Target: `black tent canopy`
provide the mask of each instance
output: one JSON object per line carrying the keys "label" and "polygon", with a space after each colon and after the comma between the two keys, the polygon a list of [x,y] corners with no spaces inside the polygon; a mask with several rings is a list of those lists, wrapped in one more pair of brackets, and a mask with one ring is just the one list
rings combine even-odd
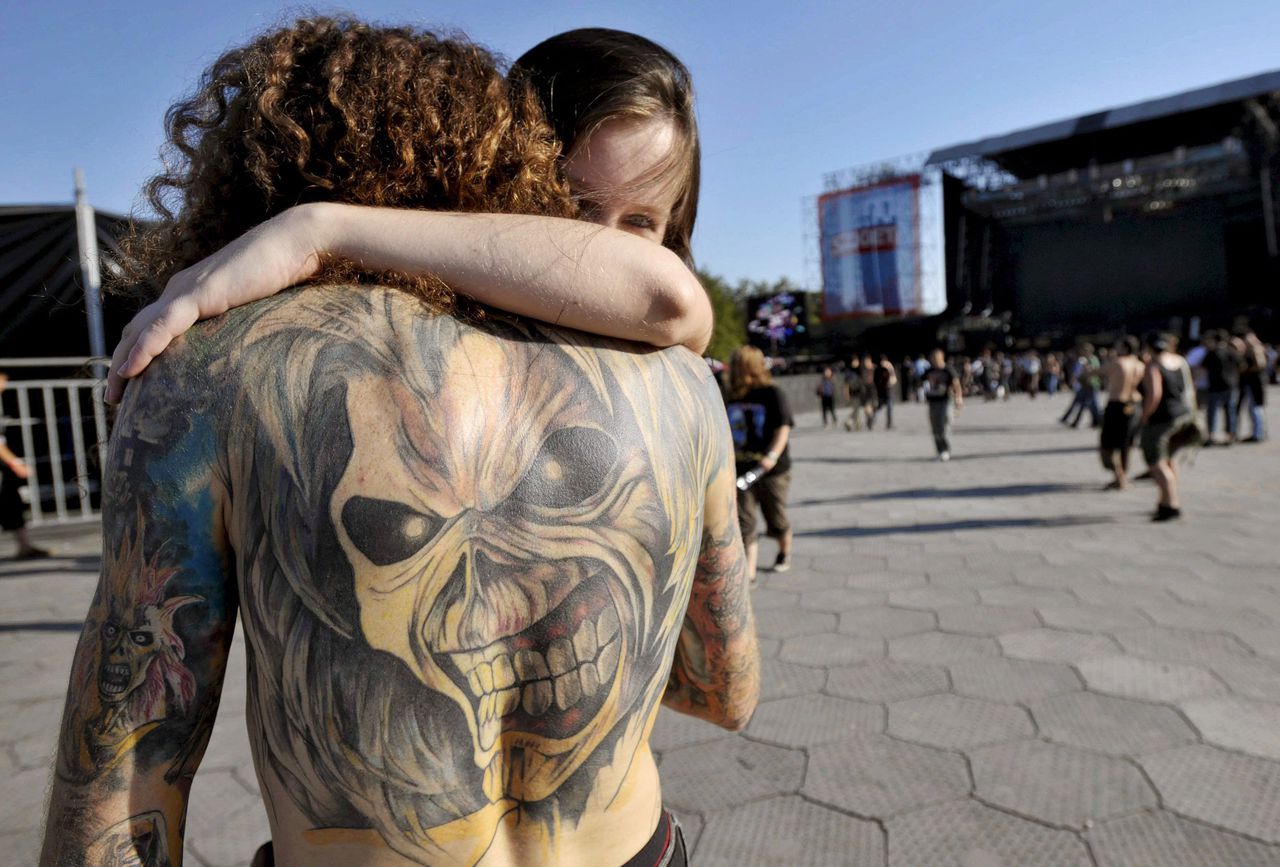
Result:
{"label": "black tent canopy", "polygon": [[[90,348],[79,261],[75,206],[68,205],[0,205],[0,357],[88,356]],[[119,240],[129,228],[127,218],[100,210],[96,214],[96,230],[104,281],[119,271]],[[120,331],[137,306],[136,302],[108,294],[103,297],[105,329],[108,350],[118,341]]]}

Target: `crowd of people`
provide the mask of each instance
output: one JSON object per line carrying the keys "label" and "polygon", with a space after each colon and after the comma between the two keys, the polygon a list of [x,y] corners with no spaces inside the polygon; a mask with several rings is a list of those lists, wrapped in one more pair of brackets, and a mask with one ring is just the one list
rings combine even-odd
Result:
{"label": "crowd of people", "polygon": [[883,412],[886,429],[892,428],[894,402],[927,403],[938,460],[951,458],[950,429],[953,416],[967,398],[1001,402],[1021,393],[1031,399],[1064,391],[1072,396],[1058,422],[1077,429],[1088,415],[1090,426],[1099,430],[1099,452],[1103,466],[1111,475],[1107,490],[1125,490],[1130,484],[1130,452],[1140,443],[1148,468],[1146,473],[1161,489],[1154,519],[1162,521],[1181,516],[1174,456],[1180,449],[1263,442],[1267,437],[1265,414],[1266,385],[1277,383],[1277,346],[1263,343],[1252,328],[1242,325],[1233,330],[1210,329],[1186,352],[1180,355],[1177,336],[1153,332],[1143,341],[1126,334],[1106,348],[1084,342],[1066,351],[984,349],[977,355],[934,353],[903,357],[896,365],[888,355],[854,354],[846,365],[824,367],[816,391],[821,403],[823,428],[839,426],[835,398],[842,396],[850,411],[842,426],[849,431],[872,430]]}
{"label": "crowd of people", "polygon": [[[757,349],[736,352],[723,405],[694,356],[678,350],[624,353],[608,337],[705,350],[711,310],[690,267],[700,150],[688,71],[668,50],[634,34],[594,29],[561,33],[532,48],[504,73],[486,51],[457,37],[316,17],[268,31],[216,61],[195,93],[170,110],[170,149],[177,158],[149,187],[160,218],[128,246],[128,261],[165,292],[130,325],[112,363],[108,398],[197,320],[243,307],[184,341],[131,388],[104,464],[103,572],[77,648],[49,801],[43,864],[181,861],[186,800],[217,711],[233,627],[241,622],[251,671],[248,728],[273,830],[253,865],[406,860],[471,864],[484,859],[680,867],[687,862],[679,822],[664,806],[648,739],[658,704],[738,731],[759,701],[761,669],[748,586],[757,566],[757,509],[779,546],[773,571],[791,567],[789,406]],[[1138,430],[1161,496],[1157,519],[1179,515],[1173,453],[1198,433],[1195,374],[1170,337],[1153,334],[1142,348],[1123,340],[1110,355],[984,352],[976,358],[860,356],[816,386],[831,425],[839,392],[852,404],[848,429],[893,428],[895,401],[926,402],[939,460],[951,458],[950,421],[967,396],[994,400],[1068,387],[1098,425],[1101,389],[1116,402],[1112,464],[1121,466]],[[1210,414],[1225,410],[1229,443],[1244,393],[1255,439],[1263,438],[1261,370],[1276,363],[1245,337],[1219,336],[1200,362]],[[463,297],[521,316],[472,317]],[[657,327],[643,314],[658,305],[672,314]]]}

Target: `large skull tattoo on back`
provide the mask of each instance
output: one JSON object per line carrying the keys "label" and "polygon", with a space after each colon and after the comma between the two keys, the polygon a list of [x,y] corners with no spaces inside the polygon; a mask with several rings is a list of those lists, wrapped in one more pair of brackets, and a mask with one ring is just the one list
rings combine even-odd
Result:
{"label": "large skull tattoo on back", "polygon": [[[636,353],[493,321],[481,328],[426,314],[398,294],[311,290],[258,311],[227,368],[246,375],[241,411],[228,430],[256,431],[227,468],[251,662],[251,710],[262,729],[254,744],[260,766],[270,767],[319,828],[373,828],[395,849],[416,860],[472,863],[482,856],[503,817],[569,823],[613,796],[654,718],[687,597],[700,537],[699,508],[710,460],[703,430],[709,390],[696,360],[677,353]],[[271,363],[271,377],[249,376]]]}

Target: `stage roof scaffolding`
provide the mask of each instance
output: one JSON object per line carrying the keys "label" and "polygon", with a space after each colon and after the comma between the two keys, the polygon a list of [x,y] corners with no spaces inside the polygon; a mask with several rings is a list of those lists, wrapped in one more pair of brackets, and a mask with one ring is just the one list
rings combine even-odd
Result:
{"label": "stage roof scaffolding", "polygon": [[925,165],[946,165],[976,158],[991,161],[1010,174],[1023,179],[1062,172],[1092,164],[1105,164],[1170,152],[1177,148],[1214,144],[1235,134],[1242,121],[1242,103],[1258,100],[1275,116],[1276,94],[1280,93],[1280,70],[1162,98],[1046,124],[982,140],[935,150],[928,158]]}

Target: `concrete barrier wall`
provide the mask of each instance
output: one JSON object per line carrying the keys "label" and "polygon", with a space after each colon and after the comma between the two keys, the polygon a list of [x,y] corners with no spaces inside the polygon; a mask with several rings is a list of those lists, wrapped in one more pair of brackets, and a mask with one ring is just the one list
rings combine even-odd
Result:
{"label": "concrete barrier wall", "polygon": [[[790,403],[793,414],[809,412],[819,412],[822,406],[815,390],[822,376],[816,372],[808,374],[774,376],[774,385],[783,391]],[[844,382],[841,375],[837,373],[836,380],[835,404],[838,411],[848,408],[849,404],[843,393]]]}

